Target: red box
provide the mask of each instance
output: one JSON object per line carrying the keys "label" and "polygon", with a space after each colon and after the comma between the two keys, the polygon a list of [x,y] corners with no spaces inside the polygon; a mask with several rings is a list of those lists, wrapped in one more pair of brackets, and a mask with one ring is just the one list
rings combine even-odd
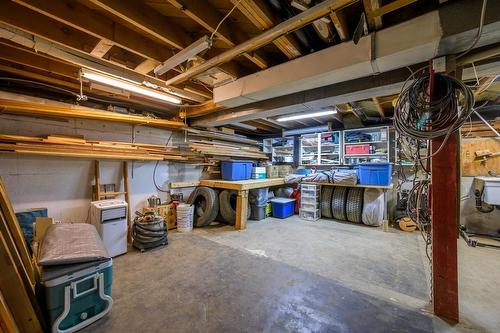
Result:
{"label": "red box", "polygon": [[345,154],[348,155],[354,155],[365,154],[369,154],[370,149],[370,145],[368,144],[357,144],[355,145],[346,145],[345,150]]}

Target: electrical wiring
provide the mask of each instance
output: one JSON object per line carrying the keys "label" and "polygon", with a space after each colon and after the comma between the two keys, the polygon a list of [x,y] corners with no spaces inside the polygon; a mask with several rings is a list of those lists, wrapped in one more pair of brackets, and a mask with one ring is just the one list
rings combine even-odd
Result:
{"label": "electrical wiring", "polygon": [[394,110],[394,125],[396,129],[401,135],[420,140],[431,140],[440,137],[444,137],[442,144],[433,154],[429,154],[424,158],[429,158],[440,152],[443,148],[450,135],[461,127],[473,112],[474,96],[472,90],[461,81],[453,77],[440,74],[434,74],[434,89],[444,93],[439,96],[430,96],[429,91],[431,82],[429,75],[424,74],[419,76],[407,87],[403,86]]}
{"label": "electrical wiring", "polygon": [[217,32],[220,27],[224,21],[228,18],[237,7],[240,3],[243,0],[239,0],[232,8],[221,20],[218,24],[215,29],[212,33],[210,37],[211,40]]}
{"label": "electrical wiring", "polygon": [[[168,193],[171,191],[169,190],[164,190],[159,186],[158,185],[156,181],[156,172],[160,161],[158,159],[155,164],[155,165],[152,176],[153,183],[155,187],[159,192]],[[172,135],[171,133],[167,140],[165,145],[168,146],[169,143],[172,137]]]}
{"label": "electrical wiring", "polygon": [[479,25],[477,33],[471,45],[463,52],[456,56],[456,60],[462,57],[471,51],[475,46],[478,42],[482,34],[483,27],[484,25],[485,14],[486,12],[487,0],[483,0]]}

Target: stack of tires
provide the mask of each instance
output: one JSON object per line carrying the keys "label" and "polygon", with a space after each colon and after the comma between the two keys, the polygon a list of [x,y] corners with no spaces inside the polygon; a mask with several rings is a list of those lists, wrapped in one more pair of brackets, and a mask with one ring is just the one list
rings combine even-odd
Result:
{"label": "stack of tires", "polygon": [[142,251],[160,246],[167,245],[168,243],[167,235],[168,233],[166,225],[162,216],[157,215],[153,212],[146,212],[145,214],[136,216],[133,224],[132,231],[133,241],[132,245],[136,248]]}
{"label": "stack of tires", "polygon": [[[197,187],[191,194],[186,203],[194,205],[193,227],[199,227],[208,226],[214,221],[225,223],[231,225],[235,225],[236,219],[237,191],[229,190],[218,191],[208,187]],[[267,188],[265,189],[260,189],[256,191],[252,190],[249,196],[251,205],[248,211],[248,218],[251,218],[252,205],[258,209],[256,218],[265,215],[265,206],[267,203]]]}
{"label": "stack of tires", "polygon": [[364,188],[333,186],[323,186],[321,196],[321,214],[323,217],[330,218],[358,223],[362,223]]}
{"label": "stack of tires", "polygon": [[384,200],[383,191],[379,189],[367,189],[360,187],[328,186],[322,186],[321,201],[320,205],[322,217],[331,218],[338,220],[359,223],[363,223],[367,225],[380,226],[384,218]]}

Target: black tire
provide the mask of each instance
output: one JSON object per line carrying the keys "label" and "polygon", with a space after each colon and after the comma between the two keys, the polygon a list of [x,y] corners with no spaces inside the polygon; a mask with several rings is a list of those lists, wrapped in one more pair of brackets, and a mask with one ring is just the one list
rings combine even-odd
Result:
{"label": "black tire", "polygon": [[217,197],[217,192],[209,187],[197,187],[193,192],[189,198],[188,203],[194,205],[194,210],[193,225],[196,227],[202,227],[208,225],[215,220],[219,211],[219,201]]}
{"label": "black tire", "polygon": [[350,188],[347,195],[346,210],[346,216],[348,221],[358,223],[362,222],[363,201],[364,195],[364,188],[354,188]]}
{"label": "black tire", "polygon": [[324,186],[322,187],[321,198],[320,206],[321,208],[321,216],[324,217],[328,218],[332,218],[332,211],[331,206],[333,191],[333,187],[331,186]]}
{"label": "black tire", "polygon": [[334,189],[332,200],[332,214],[334,219],[340,220],[344,221],[347,220],[346,213],[346,203],[347,199],[348,187],[336,186]]}
{"label": "black tire", "polygon": [[[235,225],[236,221],[236,215],[237,195],[237,191],[225,190],[220,192],[219,197],[219,207],[220,215],[225,223],[231,225]],[[247,218],[250,218],[251,210],[250,212],[250,206],[248,210]]]}

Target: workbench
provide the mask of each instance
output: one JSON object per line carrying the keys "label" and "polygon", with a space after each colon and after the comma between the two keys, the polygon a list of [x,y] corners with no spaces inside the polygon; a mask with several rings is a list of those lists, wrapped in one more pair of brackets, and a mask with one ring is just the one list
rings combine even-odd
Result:
{"label": "workbench", "polygon": [[195,182],[188,182],[170,183],[170,189],[203,186],[212,188],[225,189],[237,191],[236,219],[235,228],[237,230],[242,230],[246,228],[248,208],[248,191],[254,189],[285,185],[284,178],[271,178],[267,179],[254,179],[234,181],[222,180],[202,180]]}
{"label": "workbench", "polygon": [[388,203],[387,192],[393,189],[393,184],[387,185],[371,185],[355,184],[355,185],[335,183],[321,182],[304,182],[301,184],[312,184],[322,186],[329,186],[350,187],[354,187],[372,189],[381,189],[383,192],[384,210],[382,227],[386,232],[388,228]]}

